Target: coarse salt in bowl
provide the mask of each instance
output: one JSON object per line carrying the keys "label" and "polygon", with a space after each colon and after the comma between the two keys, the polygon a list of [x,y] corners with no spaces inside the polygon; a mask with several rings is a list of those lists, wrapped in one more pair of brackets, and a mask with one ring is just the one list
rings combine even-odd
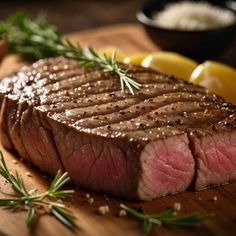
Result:
{"label": "coarse salt in bowl", "polygon": [[[236,9],[230,6],[229,1],[213,0],[204,1],[198,0],[193,1],[160,0],[148,2],[137,13],[137,19],[142,23],[147,34],[154,43],[163,50],[170,50],[201,60],[214,56],[230,45],[236,34]],[[195,7],[193,8],[191,4],[194,4]],[[171,11],[175,12],[170,14]]]}
{"label": "coarse salt in bowl", "polygon": [[182,1],[184,2],[173,3],[167,4],[165,8],[162,11],[153,13],[152,17],[155,23],[160,27],[171,29],[188,30],[205,30],[219,28],[231,25],[235,23],[236,19],[235,15],[232,11],[222,8],[218,6],[215,6],[210,3],[206,2],[196,2]]}

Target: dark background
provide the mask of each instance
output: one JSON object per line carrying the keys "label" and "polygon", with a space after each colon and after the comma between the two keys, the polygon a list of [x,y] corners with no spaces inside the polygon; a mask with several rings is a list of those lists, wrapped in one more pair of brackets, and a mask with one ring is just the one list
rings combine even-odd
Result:
{"label": "dark background", "polygon": [[46,13],[48,20],[52,23],[57,25],[62,33],[65,33],[77,31],[99,26],[125,22],[137,22],[135,14],[138,9],[145,1],[143,0],[56,0],[31,1],[21,0],[0,0],[0,20],[3,20],[9,15],[17,10],[22,9],[29,13],[33,16],[40,12]]}
{"label": "dark background", "polygon": [[[35,16],[39,13],[45,13],[49,22],[56,25],[62,33],[68,33],[111,24],[120,23],[139,23],[136,19],[136,11],[142,6],[146,0],[40,0],[36,1],[30,0],[0,0],[0,20],[4,20],[11,14],[18,10],[23,10],[29,13],[30,15]],[[236,68],[236,38],[230,46],[216,57],[210,58],[216,60],[221,61]]]}

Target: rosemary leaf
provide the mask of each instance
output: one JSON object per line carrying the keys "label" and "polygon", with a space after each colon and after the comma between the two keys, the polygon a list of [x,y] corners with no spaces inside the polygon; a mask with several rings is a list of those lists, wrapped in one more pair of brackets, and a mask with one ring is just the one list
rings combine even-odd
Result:
{"label": "rosemary leaf", "polygon": [[61,191],[57,191],[53,193],[53,196],[56,198],[63,198],[72,197],[73,193],[74,195],[74,190],[65,190]]}
{"label": "rosemary leaf", "polygon": [[213,216],[212,214],[204,215],[194,212],[189,214],[177,217],[172,214],[175,212],[174,209],[169,209],[158,214],[151,215],[147,215],[139,212],[122,204],[119,206],[130,214],[129,215],[143,222],[143,232],[146,236],[150,233],[153,226],[153,224],[160,226],[164,224],[167,225],[190,228],[197,227],[199,226],[201,222],[209,219]]}
{"label": "rosemary leaf", "polygon": [[143,222],[143,231],[145,235],[147,235],[151,232],[152,228],[152,223],[147,219],[146,218]]}
{"label": "rosemary leaf", "polygon": [[35,210],[32,204],[30,202],[28,206],[28,211],[26,221],[27,226],[30,227],[33,223],[35,218],[36,212],[35,214]]}
{"label": "rosemary leaf", "polygon": [[7,166],[6,165],[5,161],[3,157],[2,152],[0,152],[0,173],[5,179],[11,183],[12,187],[16,192],[22,196],[27,195],[27,191],[25,189],[24,183],[22,179],[16,173],[16,177],[13,176],[10,172]]}
{"label": "rosemary leaf", "polygon": [[61,56],[77,60],[81,67],[90,68],[96,67],[102,69],[103,72],[113,75],[120,80],[121,90],[123,92],[127,91],[133,95],[141,88],[141,85],[133,79],[128,70],[122,68],[120,63],[116,61],[116,52],[114,52],[110,59],[107,55],[102,56],[97,53],[93,48],[89,46],[83,49],[79,44],[75,45],[71,43],[68,39],[61,39],[56,27],[47,23],[45,19],[39,17],[33,20],[25,13],[21,12],[17,12],[10,17],[6,22],[0,22],[0,35],[5,33],[9,52],[18,54],[25,58],[35,60],[43,58]]}
{"label": "rosemary leaf", "polygon": [[172,217],[174,212],[176,211],[172,208],[173,209],[167,209],[167,210],[155,215],[152,215],[152,218],[158,219],[169,218],[167,217]]}
{"label": "rosemary leaf", "polygon": [[68,210],[65,209],[64,206],[59,205],[54,203],[50,203],[48,207],[50,212],[63,224],[67,227],[71,229],[73,229],[76,225],[75,226],[74,219],[75,219]]}
{"label": "rosemary leaf", "polygon": [[0,206],[16,206],[22,204],[22,200],[17,198],[13,198],[11,199],[0,199]]}
{"label": "rosemary leaf", "polygon": [[49,187],[48,191],[52,191],[54,188],[57,182],[61,175],[61,171],[59,170],[55,176]]}
{"label": "rosemary leaf", "polygon": [[13,174],[10,173],[3,156],[1,151],[0,154],[0,175],[8,181],[12,186],[15,191],[18,195],[13,198],[0,199],[0,205],[9,209],[9,208],[13,210],[18,209],[27,209],[27,214],[26,223],[29,228],[34,224],[34,220],[36,216],[40,212],[37,212],[37,207],[44,205],[48,208],[52,216],[53,216],[68,228],[72,229],[76,226],[75,222],[75,218],[72,213],[62,204],[50,200],[53,199],[57,200],[62,199],[73,196],[74,190],[60,190],[69,180],[68,174],[66,171],[63,175],[59,170],[57,173],[49,188],[47,192],[41,193],[37,193],[34,191],[27,191],[23,180],[16,171],[15,177]]}
{"label": "rosemary leaf", "polygon": [[65,172],[65,173],[61,175],[61,173],[62,172],[58,171],[57,176],[60,176],[56,178],[58,179],[53,183],[52,187],[50,187],[50,190],[53,192],[55,192],[69,181],[68,173]]}

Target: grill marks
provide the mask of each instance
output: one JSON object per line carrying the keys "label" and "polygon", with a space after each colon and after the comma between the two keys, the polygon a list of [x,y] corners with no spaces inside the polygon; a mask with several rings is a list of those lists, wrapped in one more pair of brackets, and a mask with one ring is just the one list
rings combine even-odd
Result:
{"label": "grill marks", "polygon": [[[90,80],[94,81],[94,77],[92,75],[87,77],[86,76],[87,74],[91,74],[93,72],[90,72],[85,75],[83,73],[84,70],[75,69],[74,71],[70,71],[60,72],[52,74],[49,74],[52,76],[48,76],[44,78],[39,77],[34,77],[35,80],[36,78],[37,83],[32,82],[32,84],[28,86],[24,87],[24,85],[19,85],[23,87],[23,90],[21,91],[20,95],[26,100],[31,99],[32,94],[33,95],[38,95],[36,96],[42,95],[47,96],[52,93],[56,93],[67,88],[70,88],[72,84],[71,81],[79,81],[77,85],[81,85],[87,83],[88,83],[89,79],[87,78],[90,78]],[[20,87],[19,90],[21,90],[22,88]],[[81,75],[77,74],[81,73]]]}
{"label": "grill marks", "polygon": [[234,108],[227,104],[224,107],[224,100],[210,93],[201,87],[190,84],[176,78],[164,75],[152,70],[134,66],[128,66],[131,74],[135,80],[143,85],[142,89],[134,96],[127,94],[123,94],[120,90],[120,84],[118,79],[111,76],[106,75],[97,69],[86,69],[80,68],[77,62],[63,58],[58,58],[54,59],[42,60],[23,70],[14,78],[11,78],[7,81],[10,93],[8,98],[15,99],[19,99],[33,105],[39,110],[46,113],[50,117],[74,127],[80,130],[82,129],[94,133],[106,133],[111,136],[118,135],[132,137],[131,132],[146,135],[150,138],[171,134],[170,128],[176,133],[175,127],[181,132],[189,128],[204,128],[208,129],[211,123],[216,124],[230,115],[234,113]]}
{"label": "grill marks", "polygon": [[[101,86],[92,88],[87,86],[84,87],[83,90],[79,87],[80,88],[73,88],[65,91],[61,91],[60,94],[55,93],[46,97],[46,100],[41,98],[41,104],[54,104],[63,102],[76,101],[79,99],[78,103],[81,103],[81,98],[82,101],[91,105],[91,103],[95,105],[103,102],[104,100],[111,101],[122,98],[124,99],[129,98],[134,96],[127,94],[126,95],[120,91],[120,86],[121,85],[117,84],[117,88],[113,90],[108,87],[103,87]],[[196,91],[192,85],[186,88],[182,85],[176,86],[173,89],[173,86],[168,84],[156,84],[150,83],[152,84],[147,84],[143,85],[143,88],[141,92],[139,92],[137,98],[139,99],[143,99],[170,92],[175,91]],[[199,92],[201,91],[199,88]]]}
{"label": "grill marks", "polygon": [[[195,108],[190,107],[190,109],[186,107],[191,102],[187,101],[182,101],[180,102],[175,102],[170,105],[160,107],[145,114],[135,117],[131,119],[123,119],[118,122],[106,124],[106,128],[110,130],[121,131],[125,131],[140,130],[148,128],[165,126],[180,127],[181,129],[185,128],[198,126],[199,127],[204,127],[208,125],[208,122],[216,122],[220,121],[224,117],[228,117],[231,111],[225,111],[222,115],[222,111],[218,109],[211,109],[209,112],[205,113],[205,107],[193,107]],[[94,130],[95,132],[101,129],[105,128],[105,125],[101,126]],[[174,104],[175,110],[170,109]],[[186,113],[186,116],[183,116],[183,113]],[[207,125],[206,123],[206,119],[208,119]],[[221,116],[219,119],[219,115]]]}
{"label": "grill marks", "polygon": [[[182,85],[180,88],[173,89],[173,86],[169,86],[160,85],[155,87],[157,88],[143,89],[143,94],[137,97],[129,96],[124,96],[122,93],[118,94],[122,96],[118,97],[115,93],[108,94],[108,96],[104,97],[108,93],[103,93],[100,97],[98,93],[92,100],[93,105],[89,99],[89,101],[87,109],[93,109],[96,114],[92,113],[95,115],[105,114],[109,114],[116,111],[122,111],[123,109],[132,105],[142,105],[144,98],[144,106],[147,102],[151,102],[151,98],[156,98],[156,96],[160,96],[157,98],[161,98],[164,91],[166,96],[170,96],[168,94],[176,95],[175,91],[183,91]],[[65,104],[73,103],[67,107],[64,108],[68,111],[64,119],[71,117],[76,119],[80,118],[80,111],[78,114],[76,113],[77,109],[85,106],[86,100],[81,101],[81,99],[77,100],[77,98],[70,100]],[[55,112],[65,111],[61,109],[61,105],[59,109],[60,110],[54,109],[53,110]],[[192,92],[193,88],[185,88],[184,90]],[[92,115],[88,116],[89,112],[88,112],[86,117],[91,117]],[[150,86],[151,87],[155,86],[152,83]],[[54,108],[58,106],[55,104]],[[203,96],[200,94],[201,98]],[[77,110],[79,111],[82,109]]]}
{"label": "grill marks", "polygon": [[[62,92],[66,96],[62,98],[67,101],[71,101],[78,97],[85,96],[91,94],[97,94],[105,92],[113,92],[120,91],[120,84],[117,78],[113,78],[103,75],[101,78],[101,74],[95,71],[94,74],[99,76],[95,77],[94,78],[93,73],[87,73],[83,76],[79,77],[69,78],[64,82],[65,86],[61,83],[56,82],[49,87],[44,87],[44,94],[51,96],[46,100],[49,100],[48,102],[42,102],[45,104],[52,102],[58,102],[57,100],[53,100],[54,99],[58,98],[58,92]],[[144,95],[148,94],[150,91],[151,93],[154,88],[155,92],[158,88],[160,94],[166,91],[173,90],[178,90],[178,88],[184,90],[191,90],[196,91],[196,87],[192,85],[188,85],[188,88],[186,89],[186,85],[183,83],[175,86],[171,85],[173,83],[172,79],[168,80],[168,78],[165,80],[159,76],[154,76],[153,79],[145,79],[145,80],[138,78],[134,79],[143,84],[144,92],[143,90]],[[45,88],[51,92],[49,93],[45,92]],[[203,89],[199,87],[198,90],[203,92]],[[74,89],[70,89],[71,86]],[[139,95],[142,95],[142,91]],[[54,101],[49,101],[51,99]]]}
{"label": "grill marks", "polygon": [[[73,118],[78,126],[83,127],[92,128],[100,126],[109,125],[115,123],[123,126],[125,124],[120,122],[140,123],[143,118],[147,123],[152,119],[158,119],[159,115],[159,109],[165,106],[177,103],[178,102],[184,102],[189,103],[187,102],[192,101],[191,106],[193,102],[202,102],[202,94],[198,94],[177,92],[171,92],[164,95],[157,96],[153,98],[147,99],[131,106],[129,108],[117,111],[118,112],[108,112],[107,114],[98,116],[94,116],[87,118],[78,120],[76,117],[65,117],[68,118]],[[172,110],[169,112],[170,116],[175,115],[177,111],[180,113],[184,112],[186,108],[180,110],[177,105],[175,109],[176,111]],[[165,111],[162,111],[162,114],[165,115]],[[143,124],[143,129],[145,126]],[[155,124],[158,126],[158,123]],[[110,111],[110,109],[107,110]]]}
{"label": "grill marks", "polygon": [[62,72],[65,72],[69,70],[75,69],[74,64],[73,62],[71,65],[64,65],[63,60],[59,60],[59,58],[57,58],[53,63],[53,59],[49,59],[45,61],[41,60],[34,64],[30,67],[26,68],[24,68],[17,74],[17,78],[14,84],[14,89],[17,90],[23,91],[25,89],[29,89],[33,87],[39,83],[39,85],[43,85],[42,81],[46,81],[51,82]]}
{"label": "grill marks", "polygon": [[[154,97],[160,95],[164,93],[166,94],[175,91],[183,91],[202,92],[202,88],[196,88],[192,85],[188,86],[184,86],[183,84],[177,85],[173,88],[173,86],[169,84],[147,84],[143,86],[142,93],[138,97],[134,98],[131,96],[124,96],[120,89],[118,84],[118,90],[112,91],[108,94],[110,87],[104,87],[104,83],[101,81],[97,81],[94,86],[86,84],[83,88],[81,87],[65,91],[59,96],[50,97],[46,97],[46,101],[40,104],[49,104],[49,107],[45,106],[43,107],[44,111],[46,109],[52,110],[50,108],[51,104],[53,104],[53,112],[57,112],[64,111],[61,103],[63,99],[65,104],[66,101],[66,105],[70,107],[64,107],[68,110],[67,115],[67,119],[70,115],[70,109],[88,106],[88,110],[93,104],[97,110],[96,115],[103,114],[106,112],[100,110],[103,108],[112,113],[114,105],[109,103],[111,102],[119,101],[126,104],[124,107],[122,104],[118,106],[116,110],[120,110],[130,105],[134,104],[135,100],[139,103],[141,99],[141,101],[146,98]],[[75,111],[71,111],[74,115],[77,120],[80,117],[75,114]],[[107,103],[107,108],[103,105]],[[97,94],[91,96],[88,94]],[[59,107],[57,110],[57,103],[58,103]],[[97,92],[103,92],[101,94]],[[87,96],[84,98],[84,94]],[[114,81],[112,84],[116,83]],[[104,91],[109,90],[104,93]],[[71,94],[74,96],[69,96]],[[70,104],[71,103],[76,103],[74,104]],[[102,108],[99,106],[102,105]],[[67,94],[67,96],[64,95]],[[109,109],[112,108],[112,110]]]}
{"label": "grill marks", "polygon": [[[83,69],[78,67],[78,62],[62,58],[57,58],[40,61],[22,70],[15,76],[4,79],[0,84],[0,96],[2,105],[0,126],[5,147],[16,150],[22,157],[35,164],[48,173],[55,174],[56,170],[61,169],[67,170],[72,179],[77,185],[97,191],[128,197],[134,197],[144,200],[150,199],[170,193],[186,190],[193,180],[193,175],[202,167],[198,164],[194,170],[195,161],[200,158],[197,144],[205,143],[201,139],[206,139],[205,148],[222,147],[221,143],[226,141],[220,136],[224,132],[235,140],[236,116],[235,107],[201,87],[195,86],[178,79],[164,75],[152,70],[134,66],[128,66],[133,77],[143,85],[137,96],[121,93],[119,79],[112,76],[105,75],[98,69]],[[230,143],[223,147],[233,160],[235,149]],[[232,176],[232,180],[236,178],[235,169],[226,171],[225,176]],[[219,135],[221,140],[216,144],[211,137]],[[213,155],[205,162],[214,161],[218,157]],[[228,177],[218,183],[228,182]],[[210,170],[210,176],[215,172],[215,170]],[[163,173],[166,177],[163,185]],[[200,179],[198,173],[195,179]],[[212,139],[214,142],[207,145]],[[215,183],[214,178],[210,183]],[[124,182],[127,183],[123,190]]]}

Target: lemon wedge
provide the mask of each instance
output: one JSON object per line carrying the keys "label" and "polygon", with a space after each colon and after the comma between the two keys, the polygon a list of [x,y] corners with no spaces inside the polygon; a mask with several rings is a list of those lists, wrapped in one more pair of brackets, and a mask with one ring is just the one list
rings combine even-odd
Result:
{"label": "lemon wedge", "polygon": [[144,58],[142,62],[142,66],[147,67],[153,68],[170,75],[173,75],[188,81],[190,76],[198,64],[193,60],[189,58],[183,56],[179,54],[165,51],[160,51],[148,55],[148,56]]}
{"label": "lemon wedge", "polygon": [[123,62],[128,64],[141,65],[143,60],[143,59],[147,57],[148,53],[141,53],[137,54],[134,54],[123,59],[125,60]]}
{"label": "lemon wedge", "polygon": [[116,60],[119,61],[123,61],[126,56],[124,52],[121,50],[113,46],[107,46],[109,47],[104,47],[99,49],[98,52],[99,55],[104,56],[104,54],[108,57],[112,57],[114,50],[116,53]]}
{"label": "lemon wedge", "polygon": [[212,61],[206,61],[198,66],[191,75],[190,80],[192,83],[203,86],[210,90],[210,91],[219,95],[223,97],[228,101],[233,103],[236,104],[236,70],[233,68],[224,64],[218,62]]}

